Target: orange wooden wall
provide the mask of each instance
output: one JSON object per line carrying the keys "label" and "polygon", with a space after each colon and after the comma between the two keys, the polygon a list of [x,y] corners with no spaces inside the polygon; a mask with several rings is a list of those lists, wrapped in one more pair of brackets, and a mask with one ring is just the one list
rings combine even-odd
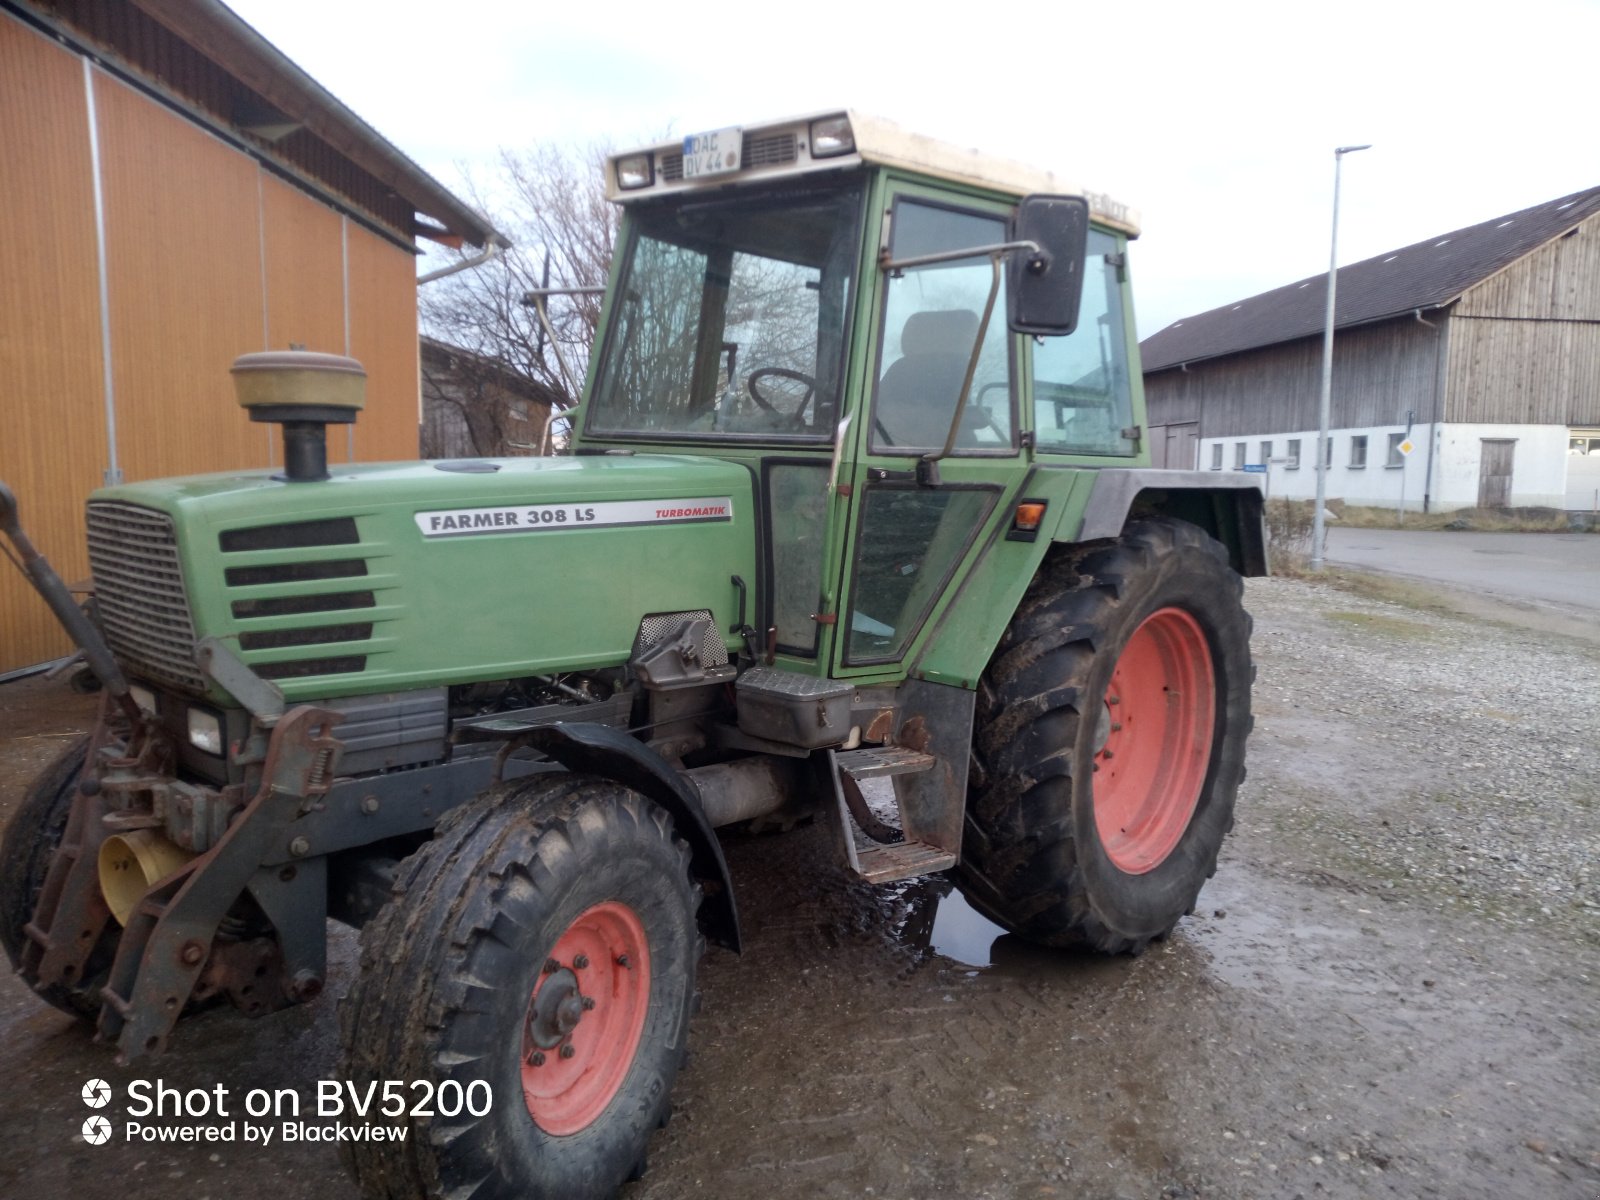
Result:
{"label": "orange wooden wall", "polygon": [[[119,465],[126,480],[263,467],[278,462],[277,429],[250,423],[234,403],[228,366],[239,353],[295,346],[360,357],[369,372],[367,407],[351,438],[330,429],[330,458],[413,459],[418,453],[418,362],[415,262],[411,254],[273,174],[208,131],[98,68],[92,70],[103,192],[112,371]],[[82,528],[84,502],[111,461],[107,436],[91,147],[83,59],[0,12],[0,205],[8,220],[4,271],[0,269],[0,478],[13,488],[34,541],[69,582],[88,575]],[[70,648],[43,605],[8,563],[0,562],[0,672],[63,654]]]}

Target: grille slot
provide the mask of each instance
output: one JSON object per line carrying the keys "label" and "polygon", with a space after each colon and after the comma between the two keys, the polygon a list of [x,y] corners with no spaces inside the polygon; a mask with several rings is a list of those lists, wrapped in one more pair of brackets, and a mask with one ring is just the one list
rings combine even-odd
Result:
{"label": "grille slot", "polygon": [[747,168],[796,162],[798,156],[795,133],[790,132],[760,136],[747,135],[743,138],[741,156],[742,167]]}
{"label": "grille slot", "polygon": [[87,507],[88,549],[95,586],[95,608],[111,650],[134,674],[190,692],[201,692],[206,688],[195,661],[195,635],[171,520],[164,512],[114,501],[94,501]]}
{"label": "grille slot", "polygon": [[240,634],[241,649],[248,651],[299,647],[342,642],[367,640],[371,637],[373,626],[369,623],[321,626],[271,631],[247,632]]}
{"label": "grille slot", "polygon": [[366,561],[362,559],[321,561],[226,568],[225,581],[229,587],[242,587],[281,583],[306,582],[366,576],[368,572]]}
{"label": "grille slot", "polygon": [[347,656],[257,665],[251,668],[262,678],[272,680],[282,680],[324,675],[361,672],[365,669],[366,659],[364,655]]}
{"label": "grille slot", "polygon": [[344,517],[291,523],[284,523],[225,531],[220,534],[220,548],[225,552],[289,549],[356,544],[360,540],[354,517]]}
{"label": "grille slot", "polygon": [[243,619],[318,613],[373,607],[375,603],[374,592],[362,591],[235,601],[231,605],[234,617]]}

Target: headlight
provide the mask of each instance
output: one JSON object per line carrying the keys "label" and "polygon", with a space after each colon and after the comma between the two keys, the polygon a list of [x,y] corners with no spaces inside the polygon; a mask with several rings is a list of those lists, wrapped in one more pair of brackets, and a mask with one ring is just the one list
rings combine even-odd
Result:
{"label": "headlight", "polygon": [[848,116],[836,116],[815,121],[810,126],[811,152],[812,158],[824,158],[850,153],[856,148]]}
{"label": "headlight", "polygon": [[188,737],[192,746],[206,753],[221,756],[224,752],[222,733],[219,718],[213,713],[197,708],[190,708],[187,715]]}
{"label": "headlight", "polygon": [[618,187],[623,190],[634,190],[650,186],[653,182],[653,171],[652,156],[648,154],[636,154],[617,159],[615,166]]}
{"label": "headlight", "polygon": [[153,716],[157,714],[156,699],[152,690],[136,684],[130,684],[129,691],[131,697],[141,711]]}

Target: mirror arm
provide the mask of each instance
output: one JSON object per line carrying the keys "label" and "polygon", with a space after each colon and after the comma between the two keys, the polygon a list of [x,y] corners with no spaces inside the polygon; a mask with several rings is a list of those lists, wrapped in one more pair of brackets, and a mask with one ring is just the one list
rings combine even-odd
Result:
{"label": "mirror arm", "polygon": [[943,448],[936,453],[924,456],[918,463],[918,481],[930,486],[938,486],[939,480],[936,463],[952,453],[969,399],[973,382],[1002,280],[1002,265],[1006,249],[997,246],[991,253],[993,275],[990,289],[978,328],[962,386]]}
{"label": "mirror arm", "polygon": [[996,258],[1005,254],[1026,250],[1032,257],[1029,263],[1030,269],[1037,270],[1033,263],[1044,261],[1044,252],[1037,243],[1029,240],[1022,240],[939,252],[902,259],[890,259],[887,249],[881,252],[879,258],[879,268],[887,272],[896,272],[911,268],[934,265],[987,255]]}

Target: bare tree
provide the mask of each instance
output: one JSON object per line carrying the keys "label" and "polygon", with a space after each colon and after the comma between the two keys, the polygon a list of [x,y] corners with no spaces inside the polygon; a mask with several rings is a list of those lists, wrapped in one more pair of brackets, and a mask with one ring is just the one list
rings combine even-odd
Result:
{"label": "bare tree", "polygon": [[[549,144],[527,151],[503,150],[492,178],[468,178],[464,191],[514,242],[509,250],[483,267],[458,273],[425,286],[420,295],[420,316],[426,333],[536,382],[548,391],[557,408],[566,408],[577,402],[533,310],[522,303],[527,291],[541,287],[601,287],[606,282],[619,220],[616,208],[606,200],[603,174],[607,148],[595,145],[573,151]],[[600,296],[552,297],[548,312],[561,355],[577,383],[581,385],[599,316]]]}

